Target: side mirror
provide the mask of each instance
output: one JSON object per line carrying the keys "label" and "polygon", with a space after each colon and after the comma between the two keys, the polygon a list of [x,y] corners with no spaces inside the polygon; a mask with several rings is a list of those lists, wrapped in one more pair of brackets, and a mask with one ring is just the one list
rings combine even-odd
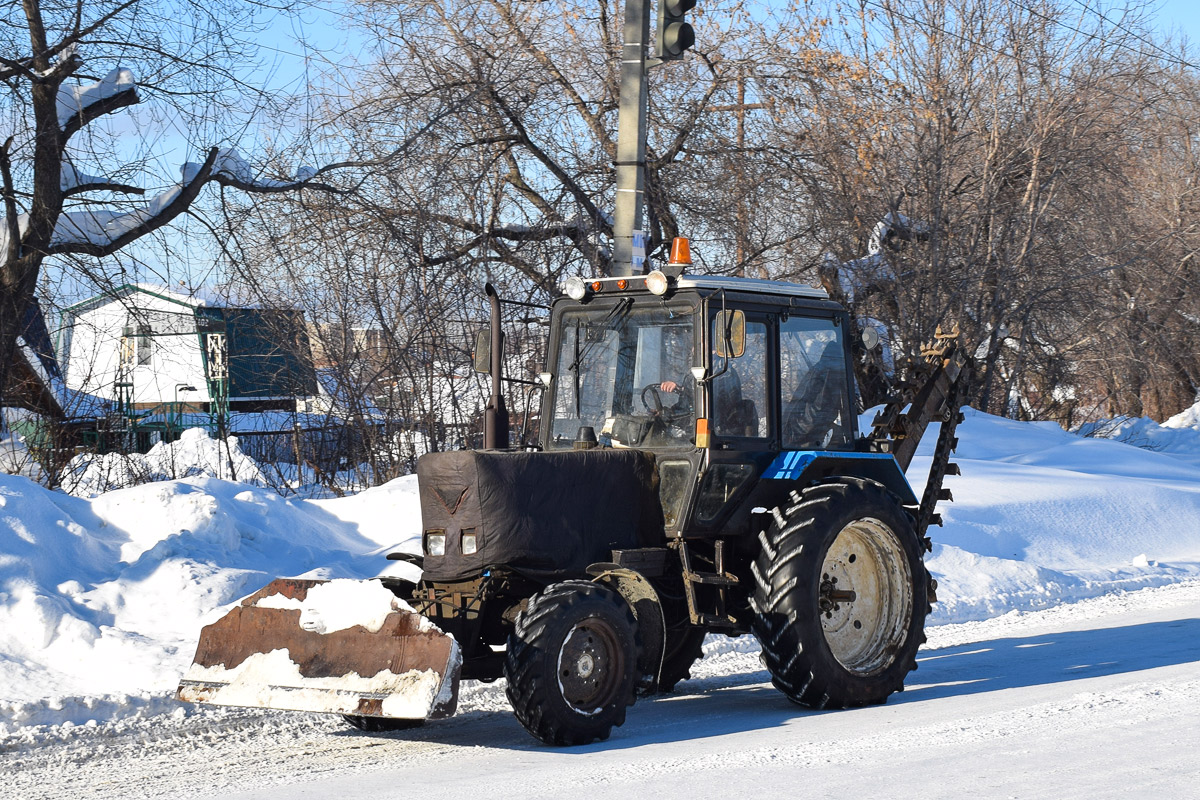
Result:
{"label": "side mirror", "polygon": [[475,372],[485,374],[490,373],[491,367],[491,338],[489,329],[482,329],[476,332],[475,339],[473,357],[473,368]]}
{"label": "side mirror", "polygon": [[718,357],[725,358],[738,358],[745,354],[746,336],[746,328],[745,315],[742,310],[724,311],[718,312],[714,321],[715,345],[715,352]]}

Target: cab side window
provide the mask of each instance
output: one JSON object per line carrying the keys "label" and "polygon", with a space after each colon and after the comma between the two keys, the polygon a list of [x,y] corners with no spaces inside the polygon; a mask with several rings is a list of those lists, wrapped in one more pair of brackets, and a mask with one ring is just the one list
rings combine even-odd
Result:
{"label": "cab side window", "polygon": [[[769,435],[768,424],[769,405],[767,399],[768,328],[765,322],[748,320],[746,326],[746,346],[744,354],[738,358],[725,359],[713,354],[713,371],[720,374],[713,379],[713,404],[712,421],[714,433],[721,436],[750,437],[765,437]],[[713,330],[713,342],[718,333]]]}
{"label": "cab side window", "polygon": [[791,317],[780,325],[780,375],[782,443],[786,449],[841,449],[850,443],[850,407],[842,329],[830,319]]}

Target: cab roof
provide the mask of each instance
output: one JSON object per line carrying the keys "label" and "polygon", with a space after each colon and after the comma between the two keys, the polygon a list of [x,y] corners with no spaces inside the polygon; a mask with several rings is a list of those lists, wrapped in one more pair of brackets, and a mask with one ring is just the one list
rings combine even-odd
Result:
{"label": "cab roof", "polygon": [[679,289],[691,288],[707,290],[723,290],[800,297],[824,300],[829,299],[828,293],[822,288],[787,282],[728,276],[713,276],[684,274],[675,280],[675,287]]}

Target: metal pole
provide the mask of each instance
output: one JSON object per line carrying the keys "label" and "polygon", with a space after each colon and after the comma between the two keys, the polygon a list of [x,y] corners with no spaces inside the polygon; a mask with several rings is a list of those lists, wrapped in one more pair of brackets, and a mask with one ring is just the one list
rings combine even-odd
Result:
{"label": "metal pole", "polygon": [[613,275],[626,276],[634,274],[634,231],[640,231],[642,223],[645,164],[647,91],[645,83],[646,65],[646,45],[649,35],[649,0],[626,0],[623,35],[616,172],[617,183],[614,228],[614,255],[612,269]]}

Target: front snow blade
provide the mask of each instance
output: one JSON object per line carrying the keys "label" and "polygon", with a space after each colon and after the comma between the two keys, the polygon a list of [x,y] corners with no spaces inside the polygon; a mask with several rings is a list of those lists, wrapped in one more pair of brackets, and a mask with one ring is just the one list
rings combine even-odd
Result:
{"label": "front snow blade", "polygon": [[451,716],[456,710],[461,659],[458,643],[377,581],[278,579],[246,598],[225,616],[202,630],[194,662],[182,679],[176,697],[187,702],[409,719],[433,719]]}

